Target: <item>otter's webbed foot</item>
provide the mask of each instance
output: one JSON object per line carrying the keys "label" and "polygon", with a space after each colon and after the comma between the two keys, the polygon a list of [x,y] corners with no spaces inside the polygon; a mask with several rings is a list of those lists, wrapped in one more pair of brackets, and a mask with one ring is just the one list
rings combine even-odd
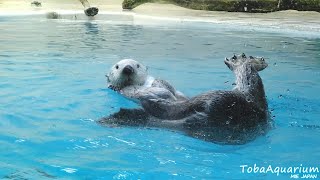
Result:
{"label": "otter's webbed foot", "polygon": [[125,109],[121,108],[120,111],[113,114],[107,117],[104,117],[96,122],[102,125],[114,127],[115,126],[144,126],[146,125],[149,118],[149,115],[142,109]]}
{"label": "otter's webbed foot", "polygon": [[263,57],[258,57],[248,56],[248,57],[243,53],[240,55],[235,55],[229,58],[225,58],[224,62],[231,71],[233,71],[239,67],[240,66],[246,63],[249,64],[258,71],[261,71],[267,67],[268,65],[265,61]]}
{"label": "otter's webbed foot", "polygon": [[108,88],[114,91],[119,92],[120,90],[120,88],[112,85],[109,85]]}

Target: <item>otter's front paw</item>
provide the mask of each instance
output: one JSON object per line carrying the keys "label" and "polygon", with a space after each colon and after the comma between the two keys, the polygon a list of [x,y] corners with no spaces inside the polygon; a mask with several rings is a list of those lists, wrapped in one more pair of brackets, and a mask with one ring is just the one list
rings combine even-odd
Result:
{"label": "otter's front paw", "polygon": [[121,89],[117,87],[112,85],[109,85],[108,88],[113,90],[114,91],[119,92],[120,90]]}

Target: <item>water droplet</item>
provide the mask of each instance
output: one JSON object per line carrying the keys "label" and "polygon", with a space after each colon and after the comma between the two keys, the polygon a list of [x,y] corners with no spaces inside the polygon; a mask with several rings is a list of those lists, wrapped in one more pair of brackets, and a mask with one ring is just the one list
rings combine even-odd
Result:
{"label": "water droplet", "polygon": [[17,143],[21,143],[26,141],[23,139],[19,139],[14,141]]}
{"label": "water droplet", "polygon": [[71,174],[77,172],[77,169],[69,168],[63,168],[65,169],[61,169],[61,170]]}

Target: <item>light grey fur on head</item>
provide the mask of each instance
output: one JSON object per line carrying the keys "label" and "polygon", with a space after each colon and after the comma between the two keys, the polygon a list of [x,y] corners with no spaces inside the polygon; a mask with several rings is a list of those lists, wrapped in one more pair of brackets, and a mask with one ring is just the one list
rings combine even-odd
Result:
{"label": "light grey fur on head", "polygon": [[[107,76],[109,85],[115,87],[119,89],[121,89],[127,86],[134,85],[139,85],[139,86],[143,85],[146,81],[148,76],[147,67],[140,63],[132,59],[123,59],[112,66],[109,73],[105,76]],[[132,67],[134,71],[133,73],[129,75],[125,75],[122,70],[128,65]]]}

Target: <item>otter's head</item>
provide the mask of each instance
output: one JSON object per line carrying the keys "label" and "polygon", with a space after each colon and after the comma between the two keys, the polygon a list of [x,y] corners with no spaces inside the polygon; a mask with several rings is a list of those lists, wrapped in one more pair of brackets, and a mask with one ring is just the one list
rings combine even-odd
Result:
{"label": "otter's head", "polygon": [[261,71],[267,67],[268,65],[263,57],[257,57],[249,56],[247,57],[244,53],[240,55],[235,55],[228,59],[229,58],[225,58],[225,63],[228,67],[229,69],[233,71],[239,67],[245,64],[248,64],[257,71]]}
{"label": "otter's head", "polygon": [[132,85],[142,85],[144,84],[146,80],[148,75],[147,71],[147,67],[136,61],[131,59],[124,59],[113,65],[110,71],[106,76],[108,81],[109,87],[115,90],[120,90],[125,87]]}

